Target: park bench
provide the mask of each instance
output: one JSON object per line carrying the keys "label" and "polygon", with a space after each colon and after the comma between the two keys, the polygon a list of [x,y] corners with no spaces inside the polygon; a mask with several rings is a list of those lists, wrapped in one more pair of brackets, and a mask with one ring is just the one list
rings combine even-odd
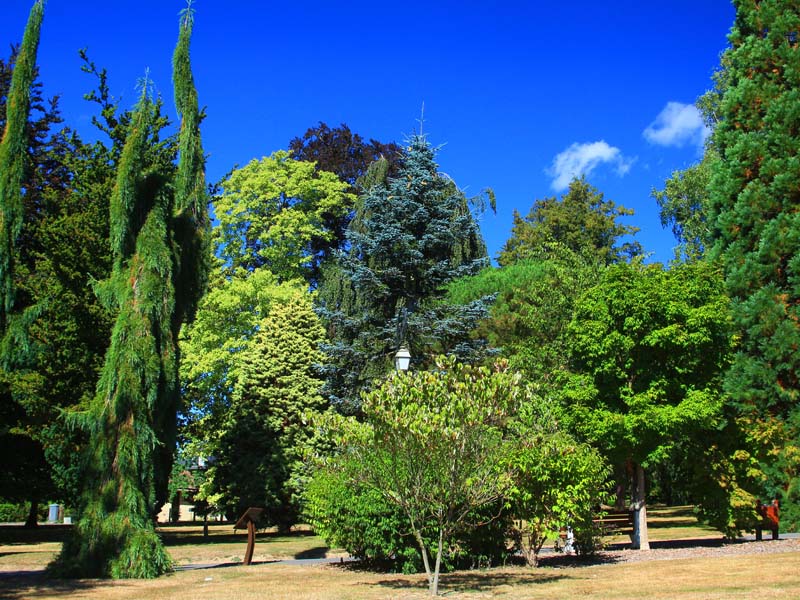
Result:
{"label": "park bench", "polygon": [[633,511],[625,509],[623,510],[607,509],[609,510],[602,510],[600,514],[593,519],[593,523],[596,525],[602,536],[621,534],[631,535],[633,531]]}
{"label": "park bench", "polygon": [[762,520],[755,527],[757,541],[761,541],[763,529],[771,530],[773,540],[779,539],[779,503],[776,498],[771,504],[763,504],[758,499],[756,509]]}

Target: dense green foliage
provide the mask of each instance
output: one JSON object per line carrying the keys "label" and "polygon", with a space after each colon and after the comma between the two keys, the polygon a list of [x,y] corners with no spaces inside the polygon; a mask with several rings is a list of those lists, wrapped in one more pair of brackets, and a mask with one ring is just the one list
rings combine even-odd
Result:
{"label": "dense green foliage", "polygon": [[517,446],[511,456],[514,484],[507,494],[508,511],[515,517],[512,533],[517,548],[525,557],[529,565],[536,566],[539,551],[548,539],[557,539],[562,528],[570,527],[573,531],[575,551],[581,554],[590,554],[600,547],[599,534],[593,520],[596,516],[597,508],[607,500],[606,488],[609,471],[606,464],[597,451],[586,444],[580,443],[567,433],[559,429],[554,408],[533,395],[520,409],[516,417],[511,423],[512,437],[517,440]]}
{"label": "dense green foliage", "polygon": [[800,111],[800,55],[797,36],[800,31],[800,8],[796,2],[740,0],[736,2],[737,16],[729,38],[731,47],[727,54],[726,87],[719,108],[719,120],[713,138],[721,159],[713,167],[710,202],[714,244],[713,252],[724,264],[727,289],[733,303],[734,324],[740,335],[740,349],[726,379],[726,388],[736,406],[749,437],[750,445],[765,474],[757,493],[782,499],[787,521],[800,522],[796,508],[800,492],[800,402],[800,356],[797,351],[800,340],[800,215],[796,209],[800,201]]}
{"label": "dense green foliage", "polygon": [[328,221],[348,215],[354,202],[354,196],[348,192],[349,186],[331,173],[315,169],[315,163],[293,160],[287,151],[278,151],[233,172],[222,184],[224,192],[214,200],[215,213],[220,225],[215,228],[219,254],[230,268],[252,270],[259,267],[267,267],[282,281],[300,278],[313,282],[320,257],[316,254],[320,245],[335,242],[336,232],[328,228]]}
{"label": "dense green foliage", "polygon": [[[326,541],[329,546],[343,548],[352,556],[373,567],[406,573],[416,573],[424,569],[418,544],[401,509],[373,488],[354,481],[350,474],[357,474],[360,467],[356,459],[349,461],[346,455],[337,458],[337,468],[318,470],[309,482],[304,494],[304,518]],[[466,523],[481,525],[476,528],[468,527],[454,535],[442,559],[441,570],[446,572],[458,568],[471,568],[503,564],[509,559],[510,551],[507,542],[510,529],[510,518],[507,513],[500,513],[500,507],[492,505],[468,515]],[[435,553],[437,540],[427,535],[424,540],[429,553]],[[426,531],[435,531],[435,523],[431,523]]]}
{"label": "dense green foliage", "polygon": [[[571,375],[561,394],[568,409],[566,417],[574,431],[600,448],[620,474],[627,467],[637,472],[668,460],[672,446],[687,438],[709,435],[722,423],[724,397],[721,386],[722,374],[730,359],[732,345],[727,301],[718,269],[703,261],[673,266],[668,272],[659,264],[645,266],[638,262],[613,264],[605,269],[599,282],[579,299],[569,328]],[[631,496],[644,504],[644,490],[637,486]]]}
{"label": "dense green foliage", "polygon": [[86,499],[75,535],[66,542],[54,569],[64,574],[81,576],[154,577],[169,569],[171,561],[154,530],[152,516],[165,497],[175,443],[178,397],[178,365],[177,338],[179,329],[199,299],[205,270],[202,251],[206,212],[199,133],[199,113],[190,70],[188,48],[192,27],[192,13],[188,10],[183,14],[174,62],[177,107],[184,121],[179,140],[180,159],[175,176],[173,169],[153,168],[146,163],[146,149],[153,145],[154,108],[146,81],[119,161],[110,208],[110,235],[113,260],[111,278],[97,289],[110,307],[118,310],[97,393],[80,423],[90,433],[86,469]]}
{"label": "dense green foliage", "polygon": [[[453,359],[439,358],[435,370],[395,373],[362,399],[364,422],[360,423],[350,417],[331,418],[329,423],[343,459],[333,459],[328,468],[341,470],[349,468],[344,476],[354,484],[376,491],[389,503],[399,508],[418,546],[432,594],[436,595],[442,558],[454,535],[468,526],[467,518],[477,510],[497,503],[512,483],[507,457],[512,445],[505,433],[508,420],[527,397],[519,376],[508,373],[503,365],[497,364],[494,370],[460,364]],[[429,549],[425,539],[435,540],[434,551]]]}
{"label": "dense green foliage", "polygon": [[385,375],[398,348],[407,344],[416,367],[425,367],[434,352],[451,353],[467,360],[480,355],[484,342],[470,338],[470,330],[486,312],[488,299],[480,299],[465,305],[448,304],[442,301],[447,283],[458,277],[475,273],[487,263],[486,251],[466,198],[449,179],[438,173],[433,150],[423,136],[414,136],[404,152],[403,165],[397,177],[374,185],[359,198],[357,213],[348,231],[349,251],[338,255],[338,261],[329,267],[323,279],[319,305],[332,342],[325,347],[329,360],[327,390],[332,399],[343,411],[358,411],[360,390],[369,388],[374,379]]}
{"label": "dense green foliage", "polygon": [[[14,307],[15,299],[14,264],[18,254],[16,243],[22,229],[23,217],[23,202],[22,189],[27,163],[29,140],[26,129],[30,108],[30,94],[35,74],[36,57],[44,11],[44,0],[37,0],[31,10],[21,46],[17,55],[6,102],[6,114],[5,125],[0,145],[0,335],[5,336],[9,326],[10,314]],[[8,343],[4,339],[1,356],[4,367],[10,364]]]}
{"label": "dense green foliage", "polygon": [[[18,244],[23,225],[23,188],[26,178],[30,140],[27,130],[35,75],[36,57],[44,9],[43,1],[38,1],[32,7],[25,30],[22,46],[17,54],[13,71],[9,73],[8,66],[3,64],[4,81],[3,126],[0,142],[0,419],[0,440],[15,450],[4,472],[0,492],[5,498],[23,500],[27,496],[37,500],[43,492],[49,491],[49,479],[44,471],[46,465],[41,447],[27,430],[30,424],[20,383],[20,367],[27,362],[23,357],[27,348],[27,336],[21,335],[20,311],[16,310],[19,266],[20,251]],[[27,524],[36,525],[35,506]]]}
{"label": "dense green foliage", "polygon": [[312,430],[307,421],[313,413],[323,410],[325,403],[319,393],[323,381],[316,376],[316,366],[323,359],[318,347],[324,335],[308,295],[299,290],[288,302],[276,304],[259,326],[252,340],[236,359],[236,375],[229,405],[223,414],[212,452],[215,459],[203,489],[209,501],[234,518],[251,506],[265,507],[263,523],[286,529],[297,522],[300,495],[306,475],[302,454],[311,443]]}
{"label": "dense green foliage", "polygon": [[[394,142],[384,143],[371,138],[367,143],[359,133],[353,133],[345,123],[331,129],[325,122],[320,122],[317,126],[310,128],[300,137],[293,138],[289,144],[292,159],[314,163],[316,171],[323,171],[335,174],[342,181],[350,186],[348,191],[354,193],[369,187],[364,179],[371,164],[377,161],[384,161],[387,167],[386,172],[394,176],[398,173],[403,150]],[[322,265],[329,261],[337,250],[346,249],[346,232],[354,214],[353,210],[342,212],[337,210],[322,213],[321,218],[325,228],[331,235],[326,238],[319,237],[311,240],[311,254],[314,258],[310,280],[314,283],[319,283]]]}
{"label": "dense green foliage", "polygon": [[544,247],[555,242],[582,256],[588,261],[604,265],[629,259],[642,253],[640,243],[632,241],[620,242],[622,237],[635,235],[639,228],[621,224],[617,219],[634,214],[632,210],[617,205],[582,178],[571,181],[568,191],[559,199],[552,197],[536,200],[528,216],[523,218],[515,210],[512,234],[499,256],[498,261],[503,266],[540,256]]}
{"label": "dense green foliage", "polygon": [[[581,176],[562,197],[538,198],[525,218],[515,211],[513,231],[493,269],[477,224],[477,204],[440,171],[426,137],[414,134],[404,149],[321,123],[283,149],[228,173],[213,204],[219,224],[211,231],[200,130],[202,118],[190,63],[191,10],[184,11],[173,59],[175,102],[182,123],[174,136],[147,79],[135,110],[121,112],[109,92],[106,74],[81,54],[99,88],[86,97],[100,109],[93,121],[104,139],[89,144],[61,124],[57,100],[44,101],[35,61],[45,2],[34,0],[22,43],[0,67],[0,442],[6,452],[0,482],[1,513],[34,523],[45,499],[72,502],[79,521],[53,570],[71,576],[155,577],[172,567],[152,521],[170,492],[199,485],[198,510],[214,507],[234,518],[251,505],[265,508],[265,524],[286,529],[304,515],[328,542],[374,564],[408,572],[424,569],[435,594],[440,570],[498,563],[518,551],[533,565],[540,549],[564,527],[573,528],[579,554],[596,549],[595,511],[616,483],[616,505],[636,509],[635,545],[646,548],[646,499],[694,503],[700,516],[731,537],[754,525],[756,498],[782,500],[782,529],[800,525],[800,185],[800,6],[784,0],[735,0],[737,16],[714,88],[696,103],[713,133],[700,162],[674,174],[652,195],[679,245],[671,268],[644,264],[635,228],[623,223],[634,212],[608,200]],[[391,373],[394,354],[405,345],[413,357],[411,373]],[[201,457],[210,467],[197,477],[183,467]]]}
{"label": "dense green foliage", "polygon": [[570,340],[567,334],[567,327],[572,318],[575,303],[580,294],[596,282],[599,270],[597,266],[586,262],[573,252],[555,243],[543,246],[537,260],[525,260],[499,268],[486,268],[477,275],[456,280],[448,286],[448,301],[458,304],[465,304],[486,296],[496,296],[487,318],[478,323],[476,336],[486,338],[491,346],[499,349],[512,368],[523,373],[528,380],[542,385],[555,386],[567,365]]}
{"label": "dense green foliage", "polygon": [[315,240],[332,240],[332,232],[326,229],[325,215],[345,215],[354,200],[346,185],[331,173],[316,170],[313,163],[293,160],[283,150],[234,172],[223,183],[224,193],[213,203],[220,221],[214,230],[215,250],[220,258],[209,291],[200,306],[196,322],[185,331],[182,344],[184,392],[187,403],[183,431],[186,455],[215,459],[201,490],[201,497],[233,517],[249,506],[265,507],[265,521],[287,527],[295,522],[298,508],[297,496],[304,480],[300,457],[309,429],[303,422],[305,411],[322,408],[316,369],[323,359],[316,349],[324,338],[315,314],[309,312],[308,282],[313,280],[316,261],[313,251]]}

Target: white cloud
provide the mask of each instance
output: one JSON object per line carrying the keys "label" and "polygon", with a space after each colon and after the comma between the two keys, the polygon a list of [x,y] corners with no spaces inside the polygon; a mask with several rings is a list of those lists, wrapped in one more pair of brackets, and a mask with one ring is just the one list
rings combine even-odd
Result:
{"label": "white cloud", "polygon": [[699,111],[694,105],[675,102],[668,102],[665,107],[651,124],[644,130],[643,135],[647,141],[655,145],[680,147],[689,144],[696,144],[701,147],[711,132],[705,124]]}
{"label": "white cloud", "polygon": [[628,173],[635,159],[623,156],[619,148],[614,147],[601,140],[597,142],[579,144],[574,143],[555,157],[552,165],[547,173],[554,178],[550,186],[557,191],[562,191],[566,189],[573,178],[583,175],[590,175],[597,166],[606,163],[612,164],[620,177]]}

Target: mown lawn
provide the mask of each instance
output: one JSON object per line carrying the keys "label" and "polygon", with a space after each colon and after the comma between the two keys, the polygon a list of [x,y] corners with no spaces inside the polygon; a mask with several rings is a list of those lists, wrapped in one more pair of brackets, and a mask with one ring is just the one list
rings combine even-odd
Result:
{"label": "mown lawn", "polygon": [[[303,565],[276,563],[283,558],[316,558],[343,554],[327,548],[322,539],[303,529],[286,536],[264,531],[258,537],[253,565],[245,568],[239,564],[244,553],[246,536],[243,532],[234,533],[230,525],[211,525],[209,539],[203,539],[201,526],[183,525],[162,528],[162,535],[177,565],[208,565],[204,568],[181,570],[156,580],[112,581],[87,580],[57,581],[44,579],[42,569],[58,550],[65,528],[48,526],[32,532],[15,527],[0,527],[0,599],[81,599],[104,600],[136,598],[141,600],[170,599],[234,600],[254,598],[335,599],[424,598],[427,590],[424,575],[400,575],[365,571],[347,563]],[[590,566],[577,560],[567,567],[508,567],[444,574],[440,590],[446,598],[537,598],[580,597],[590,599],[643,598],[770,598],[795,596],[800,586],[800,551],[767,555],[760,554],[622,563],[607,562]],[[719,537],[718,533],[697,524],[688,506],[650,511],[650,534],[653,541]]]}

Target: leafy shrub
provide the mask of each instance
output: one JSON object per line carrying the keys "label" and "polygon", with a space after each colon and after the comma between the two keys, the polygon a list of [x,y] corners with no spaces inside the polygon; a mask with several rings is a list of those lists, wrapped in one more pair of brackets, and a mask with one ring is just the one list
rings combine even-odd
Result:
{"label": "leafy shrub", "polygon": [[522,406],[512,426],[518,443],[517,450],[509,456],[515,469],[514,484],[507,497],[512,512],[519,521],[512,531],[512,536],[518,549],[530,565],[536,565],[539,551],[547,539],[558,538],[560,528],[570,526],[574,533],[574,548],[578,554],[588,555],[599,549],[600,537],[593,520],[594,508],[608,499],[607,482],[609,471],[606,463],[596,450],[558,429],[554,408],[542,398],[531,397],[531,401]]}
{"label": "leafy shrub", "polygon": [[[353,484],[338,471],[321,467],[307,486],[305,494],[305,519],[330,546],[343,548],[356,558],[377,568],[406,573],[417,573],[423,567],[418,547],[407,519],[398,507],[391,504],[376,490]],[[490,506],[470,516],[467,521],[472,524],[453,540],[443,559],[442,570],[491,566],[504,563],[509,553],[506,543],[509,523],[505,517],[494,518],[499,511],[499,506]],[[425,540],[428,547],[435,551],[435,540]]]}
{"label": "leafy shrub", "polygon": [[16,504],[12,503],[0,503],[0,522],[21,522],[26,520],[28,512],[28,507],[23,503]]}

